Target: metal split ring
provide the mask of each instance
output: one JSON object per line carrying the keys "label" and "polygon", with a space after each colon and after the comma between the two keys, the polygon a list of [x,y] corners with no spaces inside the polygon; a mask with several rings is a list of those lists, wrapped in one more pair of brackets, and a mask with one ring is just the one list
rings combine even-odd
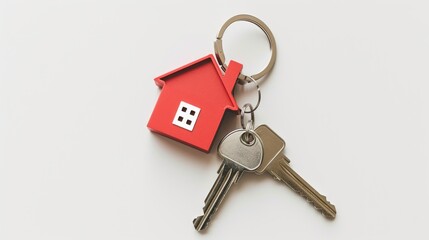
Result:
{"label": "metal split ring", "polygon": [[[254,108],[253,107],[253,106],[249,104],[247,105],[250,105],[250,110],[248,111],[244,110],[244,113],[252,113],[259,107],[261,100],[261,93],[259,85],[256,80],[252,77],[248,77],[249,80],[248,81],[249,83],[252,82],[255,84],[257,91],[258,95],[258,99],[256,104]],[[243,110],[246,105],[246,103],[243,107]]]}
{"label": "metal split ring", "polygon": [[257,80],[271,71],[275,63],[277,51],[276,44],[274,36],[271,31],[265,23],[259,19],[253,16],[245,14],[240,14],[242,15],[237,15],[227,20],[221,28],[218,34],[215,42],[214,47],[216,58],[221,67],[223,71],[227,71],[226,70],[228,66],[225,62],[225,55],[223,49],[222,42],[222,38],[227,28],[233,23],[237,21],[245,21],[250,22],[258,26],[264,32],[268,39],[270,45],[271,53],[271,57],[269,62],[267,66],[260,72],[256,74],[249,76],[243,75],[245,74],[240,74],[238,78],[238,83],[243,84],[249,82],[249,78],[253,78],[253,80]]}
{"label": "metal split ring", "polygon": [[[242,127],[245,131],[242,136],[242,141],[244,141],[244,143],[248,145],[252,145],[252,143],[254,143],[255,138],[253,134],[254,126],[254,110],[251,104],[248,103],[244,105],[241,111],[241,125]],[[245,109],[248,108],[251,110],[249,111],[250,115],[251,115],[249,121],[248,119],[245,125],[244,116],[246,112]]]}
{"label": "metal split ring", "polygon": [[[254,110],[252,105],[248,103],[246,104],[245,104],[241,110],[241,114],[240,119],[242,128],[245,129],[247,130],[245,131],[249,131],[254,129],[254,118],[255,120],[254,114]],[[245,113],[250,113],[250,119],[248,120],[247,121],[245,125],[244,117]],[[246,112],[246,109],[249,108],[250,110]]]}

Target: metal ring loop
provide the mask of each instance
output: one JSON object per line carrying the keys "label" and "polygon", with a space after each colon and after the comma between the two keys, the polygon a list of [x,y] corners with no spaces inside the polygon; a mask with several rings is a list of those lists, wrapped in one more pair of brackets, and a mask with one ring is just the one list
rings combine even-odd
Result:
{"label": "metal ring loop", "polygon": [[250,132],[250,131],[254,130],[254,122],[252,120],[248,120],[246,125],[246,129],[245,127],[246,132]]}
{"label": "metal ring loop", "polygon": [[244,111],[244,113],[252,113],[259,107],[261,100],[261,91],[259,85],[256,80],[252,77],[248,77],[248,79],[251,79],[247,81],[248,83],[253,82],[256,86],[258,94],[258,99],[255,107],[251,106],[251,110],[249,111]]}
{"label": "metal ring loop", "polygon": [[[247,128],[247,124],[249,123],[251,124],[251,128],[254,129],[254,110],[252,105],[248,103],[246,103],[243,107],[241,111],[241,114],[240,119],[242,128],[245,129]],[[245,113],[250,113],[251,115],[251,117],[247,122],[245,126],[244,122],[244,117]],[[250,111],[248,112],[246,112],[246,108],[250,108]]]}
{"label": "metal ring loop", "polygon": [[[270,45],[271,53],[271,57],[269,62],[267,66],[260,72],[256,74],[249,76],[257,81],[259,79],[263,76],[270,72],[273,67],[275,63],[277,51],[276,44],[274,36],[271,31],[265,23],[259,19],[253,16],[245,14],[241,14],[233,17],[227,20],[221,28],[214,43],[214,49],[217,60],[221,67],[223,71],[227,71],[226,70],[228,66],[225,62],[225,55],[223,49],[222,42],[222,38],[224,33],[229,26],[233,23],[237,21],[245,21],[250,22],[258,26],[264,32],[268,39]],[[250,77],[240,73],[238,79],[238,83],[245,84],[249,79]]]}

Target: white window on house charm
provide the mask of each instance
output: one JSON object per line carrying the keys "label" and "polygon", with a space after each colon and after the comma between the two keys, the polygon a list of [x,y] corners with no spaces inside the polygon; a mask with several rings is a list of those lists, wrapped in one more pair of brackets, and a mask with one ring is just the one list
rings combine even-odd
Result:
{"label": "white window on house charm", "polygon": [[178,108],[175,116],[172,123],[177,126],[181,127],[187,130],[192,131],[194,127],[198,117],[200,110],[201,109],[197,107],[183,101],[181,101]]}

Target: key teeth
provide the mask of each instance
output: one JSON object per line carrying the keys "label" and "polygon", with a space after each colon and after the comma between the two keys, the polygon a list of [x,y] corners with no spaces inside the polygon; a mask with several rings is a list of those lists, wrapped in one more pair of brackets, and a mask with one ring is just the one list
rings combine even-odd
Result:
{"label": "key teeth", "polygon": [[336,214],[336,210],[335,206],[330,203],[330,202],[326,200],[326,197],[325,198],[326,201],[325,202],[329,204],[331,209],[332,209],[334,213],[333,215],[329,214],[325,211],[324,211],[322,207],[318,207],[315,203],[316,202],[312,201],[307,197],[301,194],[306,200],[309,203],[319,212],[326,218],[331,219],[335,219]]}
{"label": "key teeth", "polygon": [[322,200],[329,205],[329,206],[333,211],[334,214],[333,215],[329,214],[321,207],[317,206],[316,202],[311,200],[304,192],[296,190],[297,189],[292,188],[293,190],[301,196],[309,203],[318,211],[322,213],[323,216],[330,219],[334,219],[336,214],[336,209],[334,205],[327,200],[326,196],[322,195],[319,195]]}
{"label": "key teeth", "polygon": [[[272,175],[274,179],[278,180],[278,181],[282,182],[288,186],[295,192],[301,196],[309,203],[319,212],[326,218],[331,219],[335,219],[336,214],[336,210],[335,206],[328,201],[326,197],[326,196],[319,194],[319,196],[323,199],[325,203],[327,203],[333,212],[333,214],[330,214],[321,207],[318,207],[316,203],[309,198],[303,191],[299,190],[299,188],[293,186],[279,176],[277,174],[275,171],[270,171],[270,175]],[[286,172],[285,171],[286,166],[284,166],[281,162],[280,165],[282,172]]]}
{"label": "key teeth", "polygon": [[334,205],[330,205],[332,206],[332,209],[334,213],[333,215],[329,214],[328,215],[325,211],[324,212],[322,208],[318,208],[314,205],[313,205],[315,209],[321,213],[324,217],[331,220],[335,219],[336,215],[336,209]]}
{"label": "key teeth", "polygon": [[310,204],[319,212],[325,217],[329,219],[334,219],[336,214],[336,210],[335,206],[328,201],[326,197],[322,195],[322,197],[327,204],[329,204],[331,209],[333,210],[334,214],[332,215],[328,213],[321,207],[317,206],[317,204],[313,201],[301,191],[296,191],[298,190],[292,189],[301,196]]}
{"label": "key teeth", "polygon": [[311,200],[303,191],[300,191],[293,187],[288,184],[287,182],[280,180],[290,187],[293,190],[302,197],[318,211],[325,217],[329,219],[334,219],[336,214],[336,209],[334,205],[330,203],[324,195],[320,195],[321,197],[324,201],[325,202],[331,206],[329,207],[333,210],[334,214],[334,215],[329,214],[321,207],[317,206],[316,202]]}

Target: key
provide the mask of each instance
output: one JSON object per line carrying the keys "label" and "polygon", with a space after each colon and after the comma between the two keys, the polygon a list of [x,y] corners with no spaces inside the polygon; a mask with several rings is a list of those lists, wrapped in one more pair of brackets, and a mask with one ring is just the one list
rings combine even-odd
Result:
{"label": "key", "polygon": [[247,132],[241,129],[230,133],[221,140],[218,149],[218,154],[224,160],[218,171],[218,176],[214,184],[205,200],[205,205],[203,209],[204,214],[194,219],[193,223],[196,230],[199,231],[206,229],[210,221],[222,202],[233,184],[238,182],[244,171],[250,172],[256,170],[261,164],[263,157],[263,149],[261,140],[253,131]]}
{"label": "key", "polygon": [[278,136],[275,132],[265,125],[261,125],[255,129],[255,131],[262,141],[264,154],[262,162],[258,169],[254,172],[257,174],[263,174],[265,171],[272,175],[275,179],[283,182],[305,198],[318,210],[327,218],[334,219],[336,215],[336,207],[328,201],[325,196],[319,193],[302,178],[289,166],[290,160],[283,154],[283,150],[285,147],[285,143],[283,139]]}

